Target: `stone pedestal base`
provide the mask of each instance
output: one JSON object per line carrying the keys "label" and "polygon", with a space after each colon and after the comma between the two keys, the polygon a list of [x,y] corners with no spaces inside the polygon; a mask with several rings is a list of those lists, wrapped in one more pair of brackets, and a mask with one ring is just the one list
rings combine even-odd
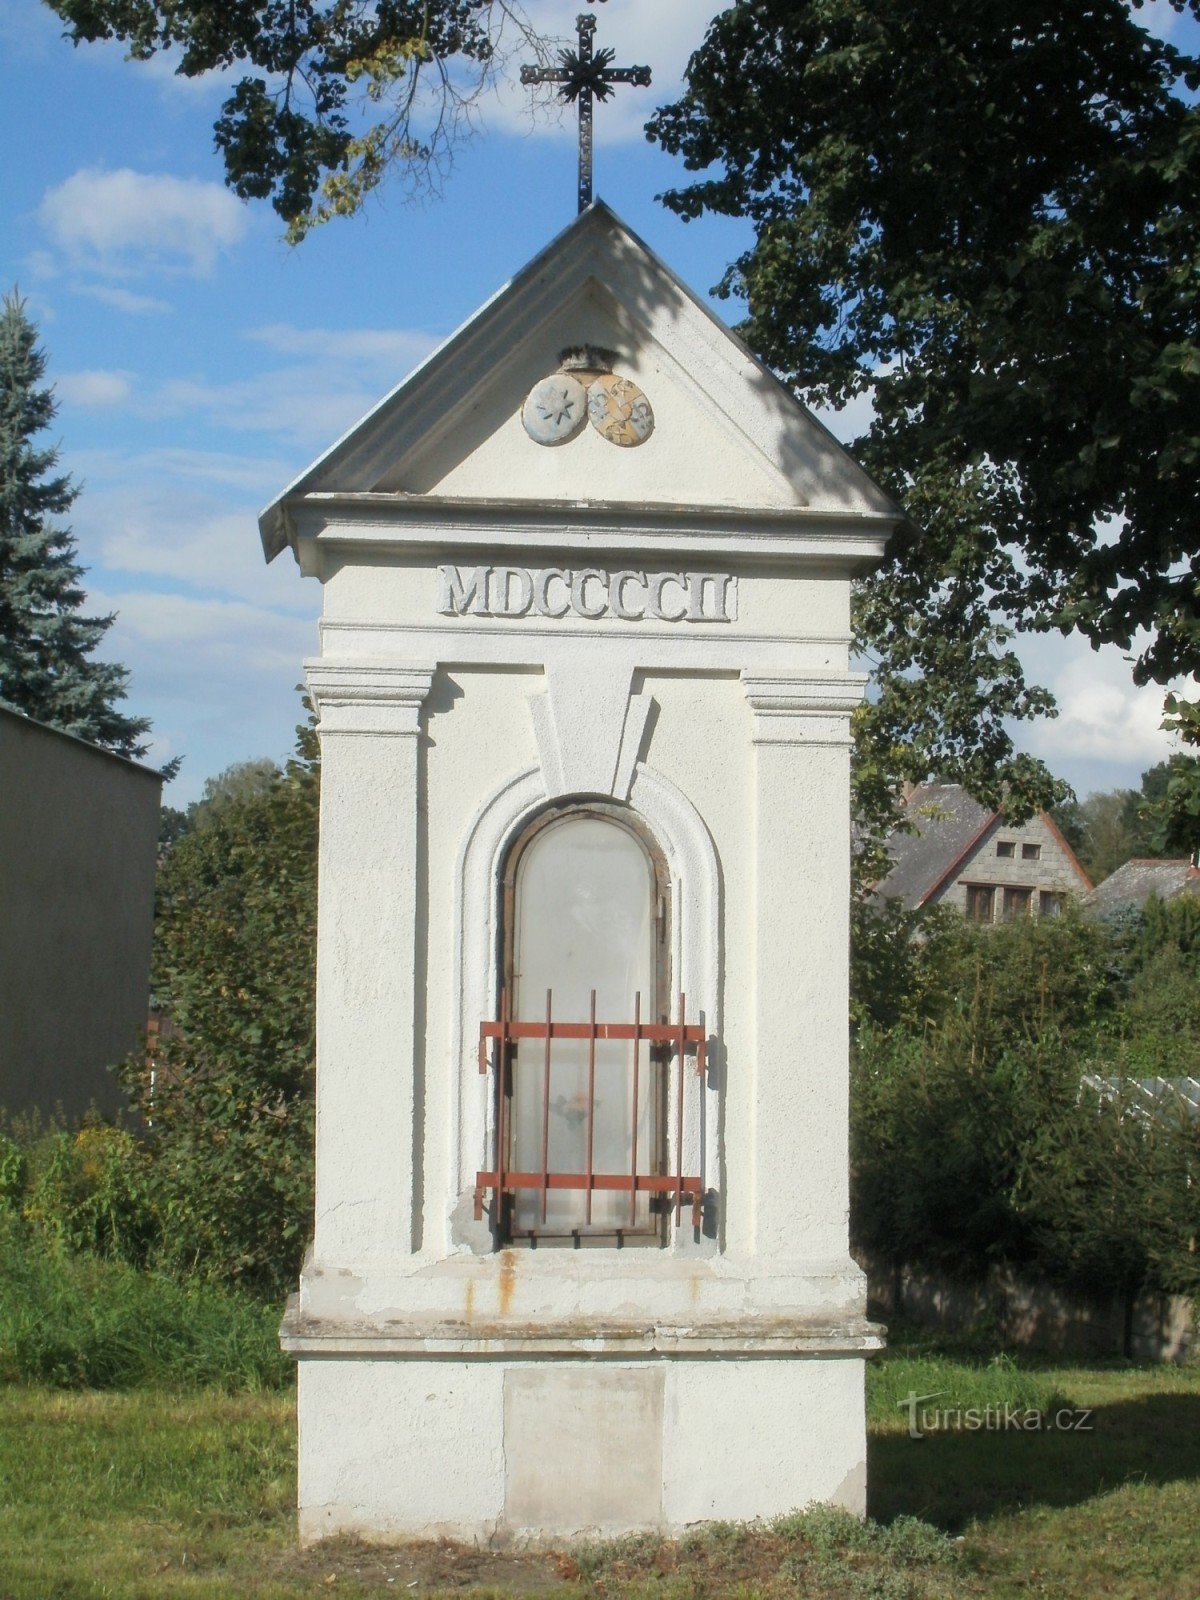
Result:
{"label": "stone pedestal base", "polygon": [[299,1526],[303,1543],[343,1534],[376,1541],[446,1537],[478,1542],[551,1541],[653,1529],[675,1535],[697,1522],[767,1518],[819,1501],[864,1514],[866,1486],[864,1356],[882,1343],[881,1332],[861,1317],[861,1274],[849,1261],[769,1273],[725,1260],[671,1263],[612,1258],[599,1273],[598,1252],[519,1257],[508,1251],[490,1257],[414,1264],[406,1272],[329,1272],[308,1264],[300,1298],[289,1307],[282,1342],[299,1360]]}
{"label": "stone pedestal base", "polygon": [[866,1465],[862,1358],[658,1359],[639,1361],[383,1359],[354,1357],[299,1360],[299,1530],[304,1544],[339,1534],[375,1541],[446,1537],[467,1541],[554,1540],[652,1530],[675,1535],[699,1521],[768,1518],[817,1500],[864,1514]]}

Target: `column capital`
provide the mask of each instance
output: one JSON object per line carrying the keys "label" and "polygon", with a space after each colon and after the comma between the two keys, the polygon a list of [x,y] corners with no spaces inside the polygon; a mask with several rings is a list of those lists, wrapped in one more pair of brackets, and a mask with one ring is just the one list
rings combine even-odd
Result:
{"label": "column capital", "polygon": [[818,744],[844,746],[850,743],[849,717],[861,702],[868,678],[862,674],[794,674],[781,672],[766,674],[743,671],[742,682],[747,701],[755,715],[754,744]]}
{"label": "column capital", "polygon": [[328,735],[415,736],[419,731],[420,712],[432,684],[436,669],[433,665],[364,659],[343,660],[316,658],[305,663],[306,682],[319,715],[318,731],[323,738]]}

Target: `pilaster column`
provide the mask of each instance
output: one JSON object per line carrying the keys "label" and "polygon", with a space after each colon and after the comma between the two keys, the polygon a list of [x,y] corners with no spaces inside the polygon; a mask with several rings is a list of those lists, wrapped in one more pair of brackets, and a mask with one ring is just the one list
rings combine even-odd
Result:
{"label": "pilaster column", "polygon": [[417,1248],[418,1238],[416,1062],[417,983],[423,983],[419,865],[421,857],[420,758],[421,711],[436,670],[430,665],[318,660],[306,664],[308,685],[319,713],[322,754],[317,977],[317,1208],[314,1255],[319,1264],[336,1266],[402,1255]]}
{"label": "pilaster column", "polygon": [[730,1196],[730,1239],[757,1256],[798,1260],[844,1258],[848,1249],[848,955],[850,876],[849,793],[850,715],[863,696],[865,677],[846,674],[824,676],[742,673],[747,700],[754,713],[756,954],[752,1104],[747,1108],[752,1133],[746,1196]]}

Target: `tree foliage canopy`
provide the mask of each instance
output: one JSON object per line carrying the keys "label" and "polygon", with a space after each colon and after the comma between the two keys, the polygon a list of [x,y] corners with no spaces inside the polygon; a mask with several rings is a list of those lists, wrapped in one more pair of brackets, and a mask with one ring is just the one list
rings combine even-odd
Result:
{"label": "tree foliage canopy", "polygon": [[144,755],[148,720],[126,716],[117,705],[125,697],[128,672],[119,665],[91,659],[115,617],[85,615],[85,598],[73,534],[56,521],[72,507],[80,492],[67,476],[56,472],[58,450],[35,442],[54,419],[57,409],[51,388],[43,383],[47,362],[22,300],[15,294],[5,297],[0,315],[0,703],[124,756]]}
{"label": "tree foliage canopy", "polygon": [[[1198,59],[1151,36],[1123,0],[1086,0],[1068,8],[1014,0],[947,6],[943,0],[743,0],[720,13],[690,64],[685,97],[655,115],[650,134],[704,176],[663,198],[685,219],[710,211],[752,219],[757,241],[726,275],[721,291],[747,300],[749,343],[809,400],[835,407],[871,394],[875,418],[855,452],[909,509],[913,525],[894,540],[886,567],[862,588],[857,622],[862,647],[878,660],[879,700],[861,720],[863,767],[935,768],[990,799],[1007,781],[1042,804],[1051,795],[1043,774],[1008,759],[1002,718],[1046,709],[1046,697],[1027,687],[1009,644],[1012,629],[1071,630],[1136,651],[1136,679],[1163,682],[1200,664],[1200,552],[1193,509],[1200,431],[1197,265],[1200,258],[1200,118],[1190,95],[1200,83]],[[1175,10],[1200,13],[1200,0],[1171,0]]]}
{"label": "tree foliage canopy", "polygon": [[314,978],[319,760],[315,732],[306,725],[285,771],[249,762],[207,787],[203,820],[169,846],[159,868],[152,977],[155,998],[180,1032],[156,1049],[153,1082],[135,1057],[121,1071],[127,1093],[150,1123],[154,1198],[161,1220],[161,1258],[170,1265],[277,1293],[293,1282],[311,1228],[314,1040]]}
{"label": "tree foliage canopy", "polygon": [[1138,790],[1124,788],[1090,794],[1083,801],[1069,801],[1055,809],[1055,820],[1093,881],[1098,883],[1131,858],[1179,857],[1193,854],[1200,846],[1200,819],[1179,802],[1200,794],[1200,760],[1179,751],[1142,773]]}
{"label": "tree foliage canopy", "polygon": [[316,222],[355,211],[388,171],[400,166],[416,185],[435,180],[491,71],[507,29],[525,43],[539,44],[519,5],[499,0],[273,0],[261,6],[226,0],[47,0],[75,43],[113,38],[126,43],[133,59],[144,60],[171,50],[177,74],[191,78],[216,69],[242,69],[213,128],[230,187],[242,198],[268,198],[297,240]]}

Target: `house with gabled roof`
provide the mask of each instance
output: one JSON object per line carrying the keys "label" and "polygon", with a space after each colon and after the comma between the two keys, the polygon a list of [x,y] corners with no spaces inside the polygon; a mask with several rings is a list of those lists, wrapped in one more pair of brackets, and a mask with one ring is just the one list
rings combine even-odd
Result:
{"label": "house with gabled roof", "polygon": [[1184,894],[1200,894],[1200,871],[1191,858],[1132,858],[1117,869],[1091,892],[1085,903],[1087,910],[1101,915],[1126,907],[1142,908],[1152,897],[1165,902]]}
{"label": "house with gabled roof", "polygon": [[1019,825],[976,800],[959,784],[924,784],[906,798],[904,819],[908,826],[894,833],[887,846],[892,868],[874,889],[877,900],[897,900],[909,911],[936,905],[953,906],[970,920],[986,924],[1035,916],[1057,915],[1068,898],[1089,895],[1093,885],[1060,830],[1047,814],[1039,813]]}

